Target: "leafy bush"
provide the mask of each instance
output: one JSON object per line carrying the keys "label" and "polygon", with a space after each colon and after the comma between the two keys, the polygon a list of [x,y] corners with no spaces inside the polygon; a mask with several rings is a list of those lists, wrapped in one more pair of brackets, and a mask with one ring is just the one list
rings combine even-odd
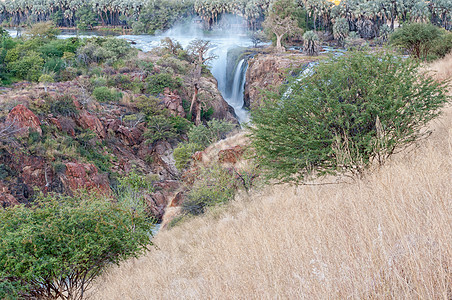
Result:
{"label": "leafy bush", "polygon": [[428,59],[429,60],[433,60],[445,57],[448,54],[452,51],[452,33],[445,30],[442,30],[442,34],[433,44],[433,46],[429,54]]}
{"label": "leafy bush", "polygon": [[187,167],[191,160],[193,155],[195,152],[203,150],[204,148],[203,146],[195,143],[183,143],[178,146],[178,147],[174,149],[174,153],[173,153],[175,161],[175,166],[180,170],[181,170]]}
{"label": "leafy bush", "polygon": [[174,138],[177,136],[177,132],[170,119],[164,116],[160,115],[156,115],[149,118],[147,129],[144,134],[147,143],[151,143],[151,144],[160,140],[169,140]]}
{"label": "leafy bush", "polygon": [[110,89],[106,87],[96,87],[93,91],[93,95],[96,100],[100,102],[110,102],[120,101],[122,97],[122,93],[121,93],[117,91],[113,88]]}
{"label": "leafy bush", "polygon": [[72,96],[68,95],[62,95],[51,101],[50,106],[50,112],[56,116],[60,115],[64,116],[73,117],[78,115],[78,111],[74,103]]}
{"label": "leafy bush", "polygon": [[44,64],[43,68],[48,72],[58,72],[62,70],[65,66],[64,61],[60,58],[49,58]]}
{"label": "leafy bush", "polygon": [[421,73],[417,62],[390,54],[378,53],[352,52],[347,55],[322,62],[316,68],[314,74],[293,80],[286,91],[271,97],[258,109],[252,111],[251,137],[257,163],[266,169],[267,176],[283,181],[300,182],[310,175],[320,175],[345,171],[360,172],[374,160],[383,163],[385,159],[402,147],[407,146],[425,136],[424,125],[440,114],[440,109],[448,100],[446,83],[440,83]]}
{"label": "leafy bush", "polygon": [[157,95],[163,92],[166,87],[170,88],[172,90],[179,88],[182,84],[182,80],[178,77],[174,79],[173,78],[170,73],[161,73],[159,74],[152,75],[147,78],[148,89],[147,87],[148,92],[152,94]]}
{"label": "leafy bush", "polygon": [[[18,292],[20,298],[71,299],[81,299],[93,280],[107,268],[112,265],[144,253],[151,244],[150,238],[153,225],[139,207],[131,207],[123,202],[114,202],[99,196],[83,194],[77,197],[57,197],[52,195],[45,197],[41,196],[31,208],[20,204],[0,211],[0,233],[2,237],[0,243],[0,294],[7,289]],[[17,288],[12,287],[17,284]]]}
{"label": "leafy bush", "polygon": [[419,59],[427,59],[428,55],[436,42],[441,35],[441,29],[431,24],[419,23],[414,23],[410,24],[406,24],[396,30],[392,33],[390,37],[390,41],[393,45],[401,48],[409,52],[410,54]]}
{"label": "leafy bush", "polygon": [[163,111],[164,106],[160,104],[161,100],[153,96],[145,97],[147,96],[142,95],[134,99],[134,101],[138,109],[149,117],[159,114],[161,114]]}
{"label": "leafy bush", "polygon": [[236,126],[236,125],[229,123],[225,121],[221,121],[216,119],[214,119],[208,122],[207,121],[207,126],[203,125],[192,127],[188,133],[189,141],[192,143],[198,144],[206,147],[218,141],[223,138],[225,138],[227,133],[231,132]]}
{"label": "leafy bush", "polygon": [[8,64],[8,66],[13,73],[17,78],[32,81],[38,81],[44,64],[44,61],[37,52],[30,51],[23,57],[19,58],[19,59]]}
{"label": "leafy bush", "polygon": [[207,207],[222,204],[232,199],[236,191],[236,183],[234,175],[219,166],[215,166],[203,169],[187,195],[187,199],[182,204],[182,212],[195,215],[203,214]]}

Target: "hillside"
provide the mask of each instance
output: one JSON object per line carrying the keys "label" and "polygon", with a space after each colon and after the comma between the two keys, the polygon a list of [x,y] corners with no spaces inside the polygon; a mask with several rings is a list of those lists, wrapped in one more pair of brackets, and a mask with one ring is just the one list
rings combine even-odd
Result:
{"label": "hillside", "polygon": [[[213,210],[205,216],[195,218],[172,229],[159,232],[155,239],[156,248],[151,250],[146,256],[112,269],[99,280],[93,295],[94,299],[207,299],[280,298],[325,299],[362,298],[382,299],[393,298],[414,299],[448,299],[452,297],[452,189],[450,185],[452,178],[452,109],[449,105],[441,118],[430,124],[433,134],[427,139],[420,142],[418,147],[394,156],[386,165],[367,174],[364,178],[348,183],[327,185],[291,186],[286,185],[268,186],[249,195],[242,194],[226,207]],[[438,78],[447,78],[447,66],[451,61],[450,57],[432,66],[439,71]]]}

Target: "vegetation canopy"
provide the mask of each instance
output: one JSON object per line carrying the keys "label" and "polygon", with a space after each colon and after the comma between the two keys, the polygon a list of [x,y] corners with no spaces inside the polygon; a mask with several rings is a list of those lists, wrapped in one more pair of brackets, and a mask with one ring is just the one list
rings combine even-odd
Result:
{"label": "vegetation canopy", "polygon": [[0,298],[9,297],[13,299],[17,297],[26,297],[52,299],[82,299],[92,280],[111,264],[115,264],[132,257],[136,257],[147,249],[152,244],[150,240],[153,225],[144,212],[136,202],[133,207],[125,202],[112,202],[96,195],[83,194],[78,197],[52,196],[42,197],[34,202],[33,208],[19,205],[0,211],[0,272]]}
{"label": "vegetation canopy", "polygon": [[415,61],[396,56],[390,53],[376,53],[352,52],[347,55],[319,63],[310,76],[293,79],[285,91],[273,95],[258,109],[252,112],[252,121],[251,136],[258,163],[265,168],[269,177],[288,182],[303,182],[311,175],[335,174],[342,171],[360,172],[373,161],[381,163],[400,148],[409,145],[429,133],[423,129],[427,122],[438,116],[440,108],[448,101],[446,82],[440,83],[419,71],[419,64]]}

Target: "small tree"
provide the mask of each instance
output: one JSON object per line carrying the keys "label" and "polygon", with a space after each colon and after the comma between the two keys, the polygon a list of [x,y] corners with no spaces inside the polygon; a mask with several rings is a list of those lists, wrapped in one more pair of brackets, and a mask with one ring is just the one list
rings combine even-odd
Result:
{"label": "small tree", "polygon": [[298,21],[294,18],[293,13],[296,8],[294,1],[290,0],[278,0],[273,2],[269,9],[268,15],[265,20],[263,24],[264,28],[273,33],[276,37],[276,48],[278,52],[283,52],[284,50],[281,43],[283,37],[287,35],[287,34],[302,33],[302,29],[298,27]]}
{"label": "small tree", "polygon": [[304,43],[303,47],[306,54],[312,56],[318,55],[318,48],[317,44],[319,40],[319,38],[317,34],[315,32],[311,31],[308,31],[303,35]]}
{"label": "small tree", "polygon": [[269,177],[288,182],[302,182],[308,177],[347,171],[360,174],[373,160],[381,164],[396,151],[413,143],[429,133],[424,129],[427,122],[439,115],[441,107],[450,99],[447,95],[447,83],[441,83],[420,72],[419,66],[415,61],[390,54],[378,53],[353,52],[318,64],[312,75],[294,80],[287,89],[269,99],[259,108],[251,112],[252,118],[251,137],[257,163],[264,168]]}
{"label": "small tree", "polygon": [[142,254],[151,244],[151,231],[153,225],[139,205],[129,206],[121,202],[117,203],[96,195],[84,195],[80,197],[63,197],[49,196],[38,199],[32,207],[18,205],[0,211],[0,275],[0,293],[18,294],[21,298],[60,299],[83,299],[87,289],[95,278],[111,265]]}
{"label": "small tree", "polygon": [[52,75],[48,74],[42,74],[39,78],[39,82],[43,84],[44,86],[45,92],[47,92],[47,88],[48,84],[54,82],[54,77]]}
{"label": "small tree", "polygon": [[333,30],[334,38],[340,43],[338,44],[342,44],[345,39],[349,34],[349,25],[346,19],[344,18],[338,18],[333,26]]}
{"label": "small tree", "polygon": [[55,39],[60,32],[50,20],[49,22],[35,23],[31,28],[27,30],[25,34],[27,37],[41,39]]}
{"label": "small tree", "polygon": [[435,43],[442,34],[441,29],[431,24],[417,23],[411,24],[406,24],[399,28],[391,34],[390,39],[391,44],[395,46],[399,47],[409,52],[410,54],[419,59],[427,59],[429,52],[433,48]]}
{"label": "small tree", "polygon": [[193,84],[194,91],[190,107],[189,115],[192,115],[193,109],[196,108],[195,119],[195,124],[198,125],[201,123],[201,102],[198,98],[199,88],[200,90],[199,83],[202,72],[202,67],[209,64],[207,63],[214,59],[218,57],[211,53],[209,55],[209,51],[213,45],[209,42],[211,41],[197,39],[192,41],[189,45],[187,49],[188,53],[192,58],[194,66],[191,76],[192,86]]}

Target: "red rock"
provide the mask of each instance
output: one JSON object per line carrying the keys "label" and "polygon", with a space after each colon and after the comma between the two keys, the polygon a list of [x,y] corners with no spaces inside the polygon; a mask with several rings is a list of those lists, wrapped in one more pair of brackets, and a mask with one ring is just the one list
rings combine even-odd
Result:
{"label": "red rock", "polygon": [[19,129],[18,134],[21,135],[28,135],[30,130],[35,131],[42,135],[42,130],[40,126],[41,124],[38,117],[30,110],[23,105],[19,104],[11,110],[11,111],[8,115],[7,119],[7,123],[12,124],[15,128]]}
{"label": "red rock", "polygon": [[19,204],[19,201],[12,195],[7,187],[0,182],[0,207],[6,207],[15,205]]}
{"label": "red rock", "polygon": [[85,129],[89,129],[96,133],[97,133],[98,137],[102,139],[105,137],[106,133],[105,129],[99,118],[92,114],[87,111],[82,111],[76,121],[81,127]]}
{"label": "red rock", "polygon": [[182,100],[181,96],[176,93],[178,92],[171,92],[169,88],[165,88],[163,96],[163,102],[165,106],[170,112],[171,114],[176,116],[185,117],[186,115],[182,102]]}
{"label": "red rock", "polygon": [[107,126],[108,130],[113,130],[111,131],[116,132],[119,128],[119,127],[123,125],[121,121],[118,119],[114,119],[116,120],[107,120]]}
{"label": "red rock", "polygon": [[49,122],[54,125],[58,128],[58,130],[62,131],[62,126],[58,119],[53,117],[51,117],[50,119],[49,117]]}
{"label": "red rock", "polygon": [[99,174],[97,168],[93,164],[75,163],[65,163],[66,169],[64,178],[62,178],[63,183],[68,189],[72,191],[76,191],[80,189],[86,189],[90,190],[94,189],[107,194],[111,192],[108,179],[106,175]]}
{"label": "red rock", "polygon": [[58,120],[61,125],[62,131],[65,132],[73,137],[75,137],[75,131],[76,125],[73,119],[66,117],[60,117]]}
{"label": "red rock", "polygon": [[240,146],[238,145],[232,148],[219,151],[218,155],[220,163],[231,163],[235,164],[239,158],[243,155],[244,149]]}
{"label": "red rock", "polygon": [[168,207],[175,207],[180,206],[184,199],[184,193],[182,192],[178,192],[169,203]]}
{"label": "red rock", "polygon": [[142,139],[142,133],[139,129],[135,128],[130,129],[124,126],[119,126],[119,127],[116,131],[116,132],[125,145],[133,146],[134,145],[138,145],[141,143]]}

